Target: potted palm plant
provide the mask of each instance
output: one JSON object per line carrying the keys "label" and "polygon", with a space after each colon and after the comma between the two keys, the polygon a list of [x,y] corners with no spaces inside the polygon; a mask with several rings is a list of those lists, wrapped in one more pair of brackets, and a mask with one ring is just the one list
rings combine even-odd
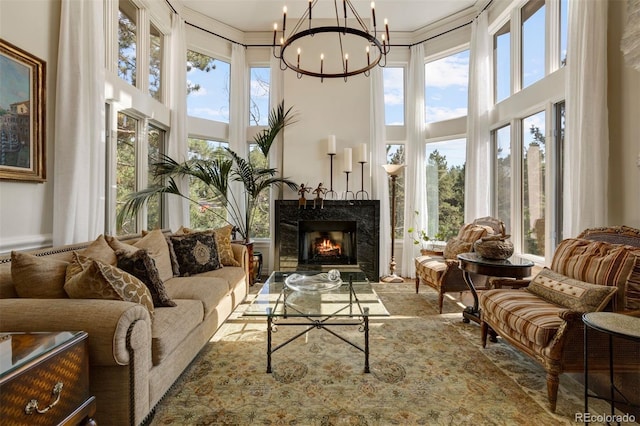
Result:
{"label": "potted palm plant", "polygon": [[[152,166],[154,184],[143,190],[131,194],[126,198],[117,218],[118,224],[122,223],[126,217],[133,216],[152,198],[161,194],[173,194],[200,205],[202,200],[196,200],[179,190],[177,179],[188,178],[199,180],[209,192],[208,196],[213,202],[225,206],[226,214],[214,209],[205,209],[210,213],[233,225],[246,244],[250,242],[250,235],[256,210],[259,195],[272,186],[286,185],[297,192],[298,187],[292,180],[277,176],[276,168],[258,167],[241,157],[231,149],[225,147],[226,155],[221,158],[206,159],[196,158],[179,162],[163,154]],[[254,141],[263,155],[267,158],[273,143],[280,132],[287,126],[295,122],[296,117],[291,108],[285,110],[284,101],[270,112],[268,119],[268,126],[254,137]],[[241,182],[244,194],[235,194],[230,189],[231,182]]]}

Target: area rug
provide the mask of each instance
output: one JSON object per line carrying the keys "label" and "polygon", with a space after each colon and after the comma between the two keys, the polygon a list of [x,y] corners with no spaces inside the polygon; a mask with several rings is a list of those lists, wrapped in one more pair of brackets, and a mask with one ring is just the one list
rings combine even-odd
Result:
{"label": "area rug", "polygon": [[[556,414],[547,409],[545,371],[504,342],[490,344],[487,349],[481,349],[479,325],[461,322],[461,309],[455,301],[446,300],[444,314],[437,314],[437,293],[427,289],[416,294],[412,283],[400,284],[372,284],[392,316],[372,321],[370,334],[371,354],[371,374],[363,373],[364,358],[362,353],[323,330],[314,330],[273,354],[273,374],[266,374],[266,326],[264,321],[243,319],[240,314],[247,304],[240,306],[206,346],[157,407],[150,425],[485,425],[544,425],[575,424],[575,415],[584,411],[581,386],[569,377],[562,376]],[[274,344],[280,343],[298,331],[293,327],[280,327],[274,335]],[[342,327],[335,330],[356,342],[362,342],[362,333],[355,328]]]}

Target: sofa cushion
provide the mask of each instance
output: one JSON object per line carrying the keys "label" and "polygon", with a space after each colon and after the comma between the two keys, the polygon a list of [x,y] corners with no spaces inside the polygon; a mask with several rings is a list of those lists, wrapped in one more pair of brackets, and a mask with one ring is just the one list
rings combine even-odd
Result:
{"label": "sofa cushion", "polygon": [[204,319],[203,306],[200,300],[174,299],[178,306],[171,308],[161,307],[156,310],[156,314],[152,326],[152,361],[153,365],[158,365],[169,355],[175,350],[178,345],[185,344],[195,345],[194,339],[187,339],[188,334],[198,326]]}
{"label": "sofa cushion", "polygon": [[154,308],[151,295],[144,283],[134,276],[113,266],[74,253],[74,258],[67,268],[67,279],[63,288],[71,299],[99,299],[128,301],[140,304],[147,308],[152,318],[154,317]]}
{"label": "sofa cushion", "polygon": [[200,273],[218,269],[222,267],[219,257],[216,242],[211,232],[199,232],[182,235],[174,235],[170,237],[177,258],[180,271],[180,276],[189,276]]}
{"label": "sofa cushion", "polygon": [[17,295],[22,298],[68,298],[67,294],[64,289],[65,279],[68,262],[59,260],[49,257],[35,256],[31,254],[14,251],[11,252],[11,276]]}
{"label": "sofa cushion", "polygon": [[530,292],[518,290],[493,289],[480,293],[481,312],[490,312],[493,318],[504,327],[514,330],[516,334],[522,336],[527,340],[539,346],[546,346],[555,335],[563,321],[558,314],[566,308],[547,301]]}
{"label": "sofa cushion", "polygon": [[415,265],[416,271],[421,280],[425,280],[433,285],[439,285],[441,277],[447,269],[447,265],[443,256],[420,256],[415,259]]}
{"label": "sofa cushion", "polygon": [[173,277],[174,275],[169,246],[164,234],[159,230],[154,230],[149,232],[132,245],[123,243],[111,236],[107,236],[106,239],[109,244],[115,251],[122,250],[126,250],[130,252],[134,252],[141,248],[146,249],[155,262],[159,272],[160,278],[165,281]]}
{"label": "sofa cushion", "polygon": [[629,246],[616,245],[604,242],[570,238],[564,240],[558,245],[550,267],[553,271],[571,278],[589,283],[617,287],[619,291],[613,303],[614,310],[622,309],[625,305],[624,300],[627,280],[630,276],[636,261],[636,256]]}
{"label": "sofa cushion", "polygon": [[155,262],[144,248],[132,253],[125,251],[120,251],[116,252],[117,258],[117,267],[133,275],[142,281],[146,285],[150,292],[154,303],[154,307],[173,307],[177,305],[172,301],[166,293],[165,287],[163,282],[160,278]]}
{"label": "sofa cushion", "polygon": [[603,310],[618,289],[614,287],[586,283],[578,280],[572,279],[554,272],[545,267],[544,269],[537,274],[526,289],[528,291],[543,298],[547,301],[554,303],[577,312],[593,312]]}
{"label": "sofa cushion", "polygon": [[175,277],[165,283],[166,289],[168,294],[173,299],[188,299],[197,300],[201,302],[203,306],[203,318],[211,314],[216,308],[218,304],[229,292],[227,281],[222,278],[207,277],[202,274],[196,276],[186,277]]}
{"label": "sofa cushion", "polygon": [[104,235],[101,234],[85,249],[79,252],[83,256],[97,260],[110,265],[116,265],[117,261],[115,252],[107,242]]}

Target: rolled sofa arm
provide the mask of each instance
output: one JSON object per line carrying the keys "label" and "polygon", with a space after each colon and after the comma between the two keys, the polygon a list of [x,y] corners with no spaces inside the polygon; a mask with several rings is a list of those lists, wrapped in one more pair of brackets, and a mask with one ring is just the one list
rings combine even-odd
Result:
{"label": "rolled sofa arm", "polygon": [[109,366],[130,364],[130,353],[127,344],[128,336],[130,349],[151,351],[151,319],[148,311],[143,306],[136,303],[112,300],[90,299],[42,299],[10,298],[0,300],[0,332],[25,332],[84,331],[88,333],[89,354],[92,365]]}
{"label": "rolled sofa arm", "polygon": [[235,260],[239,262],[242,269],[245,270],[246,276],[249,277],[249,261],[250,261],[247,247],[245,245],[237,243],[231,243],[233,253]]}

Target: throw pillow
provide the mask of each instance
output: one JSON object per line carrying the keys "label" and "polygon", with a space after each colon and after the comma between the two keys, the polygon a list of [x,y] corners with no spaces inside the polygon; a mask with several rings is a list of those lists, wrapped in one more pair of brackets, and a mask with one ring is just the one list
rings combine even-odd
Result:
{"label": "throw pillow", "polygon": [[553,257],[550,269],[567,277],[590,283],[615,287],[619,288],[613,307],[614,310],[623,309],[627,281],[630,276],[635,264],[636,256],[629,246],[618,245],[600,241],[592,241],[583,239],[571,238],[562,241],[558,246]]}
{"label": "throw pillow", "polygon": [[111,265],[105,264],[97,260],[89,259],[74,252],[74,258],[69,266],[75,274],[71,273],[64,286],[64,290],[70,298],[79,299],[99,299],[128,301],[140,304],[148,310],[153,319],[154,313],[154,308],[151,295],[144,283],[134,276],[123,271]]}
{"label": "throw pillow", "polygon": [[466,241],[460,239],[456,237],[449,240],[445,246],[443,256],[447,259],[457,259],[457,254],[464,253],[473,251],[473,243]]}
{"label": "throw pillow", "polygon": [[165,237],[161,230],[152,230],[135,243],[131,245],[121,242],[113,237],[107,237],[107,241],[114,251],[125,250],[132,253],[140,249],[146,249],[155,262],[161,279],[165,281],[174,276],[169,246]]}
{"label": "throw pillow", "polygon": [[223,227],[204,231],[199,231],[181,226],[174,235],[184,235],[196,232],[212,232],[215,238],[221,263],[225,266],[240,266],[240,263],[235,259],[231,245],[231,239],[233,227],[231,224]]}
{"label": "throw pillow", "polygon": [[101,234],[85,249],[80,252],[83,256],[94,259],[99,260],[104,263],[112,265],[116,265],[117,259],[114,251],[111,247],[107,242],[103,234]]}
{"label": "throw pillow", "polygon": [[493,229],[489,226],[478,225],[471,223],[465,225],[461,228],[457,237],[458,239],[463,241],[472,243],[476,242],[480,238],[493,233]]}
{"label": "throw pillow", "polygon": [[218,252],[215,240],[213,236],[210,232],[200,232],[182,235],[175,235],[170,237],[172,243],[175,251],[181,276],[188,276],[221,268]]}
{"label": "throw pillow", "polygon": [[142,281],[146,285],[150,292],[153,300],[154,307],[173,307],[177,306],[175,302],[170,299],[166,292],[163,281],[159,278],[159,273],[156,267],[155,262],[143,248],[133,253],[129,253],[126,251],[120,251],[116,252],[117,258],[117,267],[133,275]]}
{"label": "throw pillow", "polygon": [[46,256],[42,257],[20,252],[11,251],[11,277],[17,293],[20,298],[67,298],[64,288],[66,268],[69,263]]}
{"label": "throw pillow", "polygon": [[556,304],[577,312],[594,312],[603,310],[617,291],[616,287],[586,283],[578,280],[572,279],[552,271],[546,267],[537,274],[526,289],[530,292],[539,296],[545,300]]}

